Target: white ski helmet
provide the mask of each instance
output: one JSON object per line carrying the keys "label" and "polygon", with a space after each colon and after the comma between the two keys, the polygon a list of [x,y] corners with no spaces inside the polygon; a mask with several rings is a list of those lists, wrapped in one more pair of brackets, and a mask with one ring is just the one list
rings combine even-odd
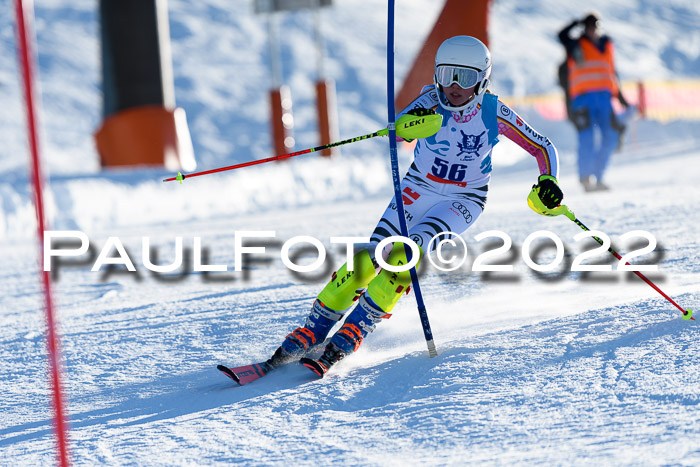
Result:
{"label": "white ski helmet", "polygon": [[460,111],[467,107],[473,98],[463,105],[458,107],[452,106],[444,95],[443,87],[448,87],[455,82],[464,89],[475,87],[475,97],[484,92],[488,88],[491,69],[491,58],[489,50],[480,40],[470,36],[454,36],[444,41],[436,52],[434,82],[440,105],[444,108],[451,111]]}

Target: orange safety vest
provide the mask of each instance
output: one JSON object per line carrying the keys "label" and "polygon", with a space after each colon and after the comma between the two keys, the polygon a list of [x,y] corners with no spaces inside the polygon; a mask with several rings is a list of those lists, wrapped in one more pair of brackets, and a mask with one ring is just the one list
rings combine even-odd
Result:
{"label": "orange safety vest", "polygon": [[569,91],[572,99],[584,93],[595,91],[610,91],[613,96],[618,94],[617,78],[615,74],[613,54],[613,44],[608,40],[602,53],[587,37],[581,37],[578,42],[579,48],[576,52],[576,56],[580,51],[580,57],[569,57],[567,61],[569,70]]}

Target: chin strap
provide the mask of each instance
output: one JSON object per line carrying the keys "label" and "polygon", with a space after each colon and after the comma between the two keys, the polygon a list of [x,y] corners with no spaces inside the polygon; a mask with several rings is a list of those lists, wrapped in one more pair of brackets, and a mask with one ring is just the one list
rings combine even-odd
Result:
{"label": "chin strap", "polygon": [[479,95],[483,92],[485,92],[490,84],[490,80],[486,78],[475,87],[475,96]]}

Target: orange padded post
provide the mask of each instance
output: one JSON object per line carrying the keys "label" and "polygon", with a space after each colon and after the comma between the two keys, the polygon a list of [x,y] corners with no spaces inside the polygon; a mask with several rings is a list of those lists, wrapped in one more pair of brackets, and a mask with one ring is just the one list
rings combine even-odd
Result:
{"label": "orange padded post", "polygon": [[[324,146],[338,140],[338,133],[336,115],[335,92],[335,84],[333,80],[325,79],[327,80],[319,80],[316,84],[318,125],[320,140],[319,145]],[[336,148],[329,148],[321,151],[321,155],[326,156],[331,156]]]}
{"label": "orange padded post", "polygon": [[102,167],[110,167],[144,165],[164,166],[169,170],[180,170],[191,171],[196,168],[191,139],[187,125],[184,110],[180,108],[169,110],[157,105],[134,107],[114,113],[105,119],[95,136],[96,143]]}
{"label": "orange padded post", "polygon": [[489,0],[447,0],[432,30],[412,66],[395,100],[396,109],[400,111],[404,108],[417,96],[423,86],[433,84],[434,64],[435,55],[441,43],[447,38],[458,35],[468,35],[476,37],[488,46],[487,32]]}
{"label": "orange padded post", "polygon": [[269,93],[270,99],[271,125],[274,153],[276,155],[282,155],[293,151],[295,143],[293,135],[293,121],[291,93],[289,87],[284,85],[275,89],[271,89]]}
{"label": "orange padded post", "polygon": [[646,94],[644,84],[642,81],[638,81],[638,111],[641,117],[642,118],[646,118]]}

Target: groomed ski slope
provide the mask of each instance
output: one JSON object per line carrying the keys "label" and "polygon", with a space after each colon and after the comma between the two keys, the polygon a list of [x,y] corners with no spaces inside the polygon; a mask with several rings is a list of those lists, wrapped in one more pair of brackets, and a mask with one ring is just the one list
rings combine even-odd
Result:
{"label": "groomed ski slope", "polygon": [[[238,365],[266,359],[289,330],[301,322],[321,284],[300,282],[282,265],[277,248],[269,248],[269,264],[252,264],[247,280],[235,272],[233,281],[208,282],[194,273],[174,283],[152,277],[140,262],[140,236],[148,235],[168,262],[175,232],[189,239],[197,235],[211,252],[210,263],[233,265],[232,230],[275,229],[279,240],[312,232],[329,247],[330,236],[361,235],[371,230],[385,203],[379,197],[361,202],[275,210],[218,221],[127,228],[109,232],[122,240],[141,273],[141,281],[126,273],[108,275],[104,280],[87,266],[61,269],[58,282],[73,460],[79,465],[206,465],[219,463],[278,464],[285,462],[393,465],[421,462],[431,465],[535,463],[585,465],[692,465],[700,462],[698,328],[638,278],[595,272],[585,280],[572,271],[551,282],[535,276],[520,259],[511,260],[515,274],[494,273],[489,279],[470,271],[470,262],[452,274],[428,270],[421,281],[440,356],[428,359],[413,297],[401,300],[391,320],[381,324],[356,354],[340,363],[324,380],[315,380],[305,368],[292,365],[244,387],[236,387],[214,367],[219,363]],[[698,200],[696,160],[700,152],[698,142],[623,151],[609,173],[613,192],[584,195],[571,174],[561,177],[569,205],[589,227],[601,229],[613,238],[632,229],[649,230],[659,243],[659,270],[648,275],[681,304],[695,307],[700,298],[697,222],[693,209]],[[42,319],[34,274],[34,245],[20,241],[4,252],[16,267],[1,272],[7,292],[3,297],[0,380],[3,384],[3,423],[0,432],[0,454],[25,466],[51,463],[53,442],[47,399],[43,336],[36,331]],[[571,239],[580,230],[565,218],[542,218],[529,210],[524,201],[535,170],[533,159],[521,168],[496,172],[487,211],[466,238],[473,257],[481,251],[473,236],[494,229],[508,233],[517,247],[533,231],[544,229],[557,233],[574,256],[584,248]],[[90,237],[99,250],[106,238]],[[194,181],[181,189],[200,190]]]}

